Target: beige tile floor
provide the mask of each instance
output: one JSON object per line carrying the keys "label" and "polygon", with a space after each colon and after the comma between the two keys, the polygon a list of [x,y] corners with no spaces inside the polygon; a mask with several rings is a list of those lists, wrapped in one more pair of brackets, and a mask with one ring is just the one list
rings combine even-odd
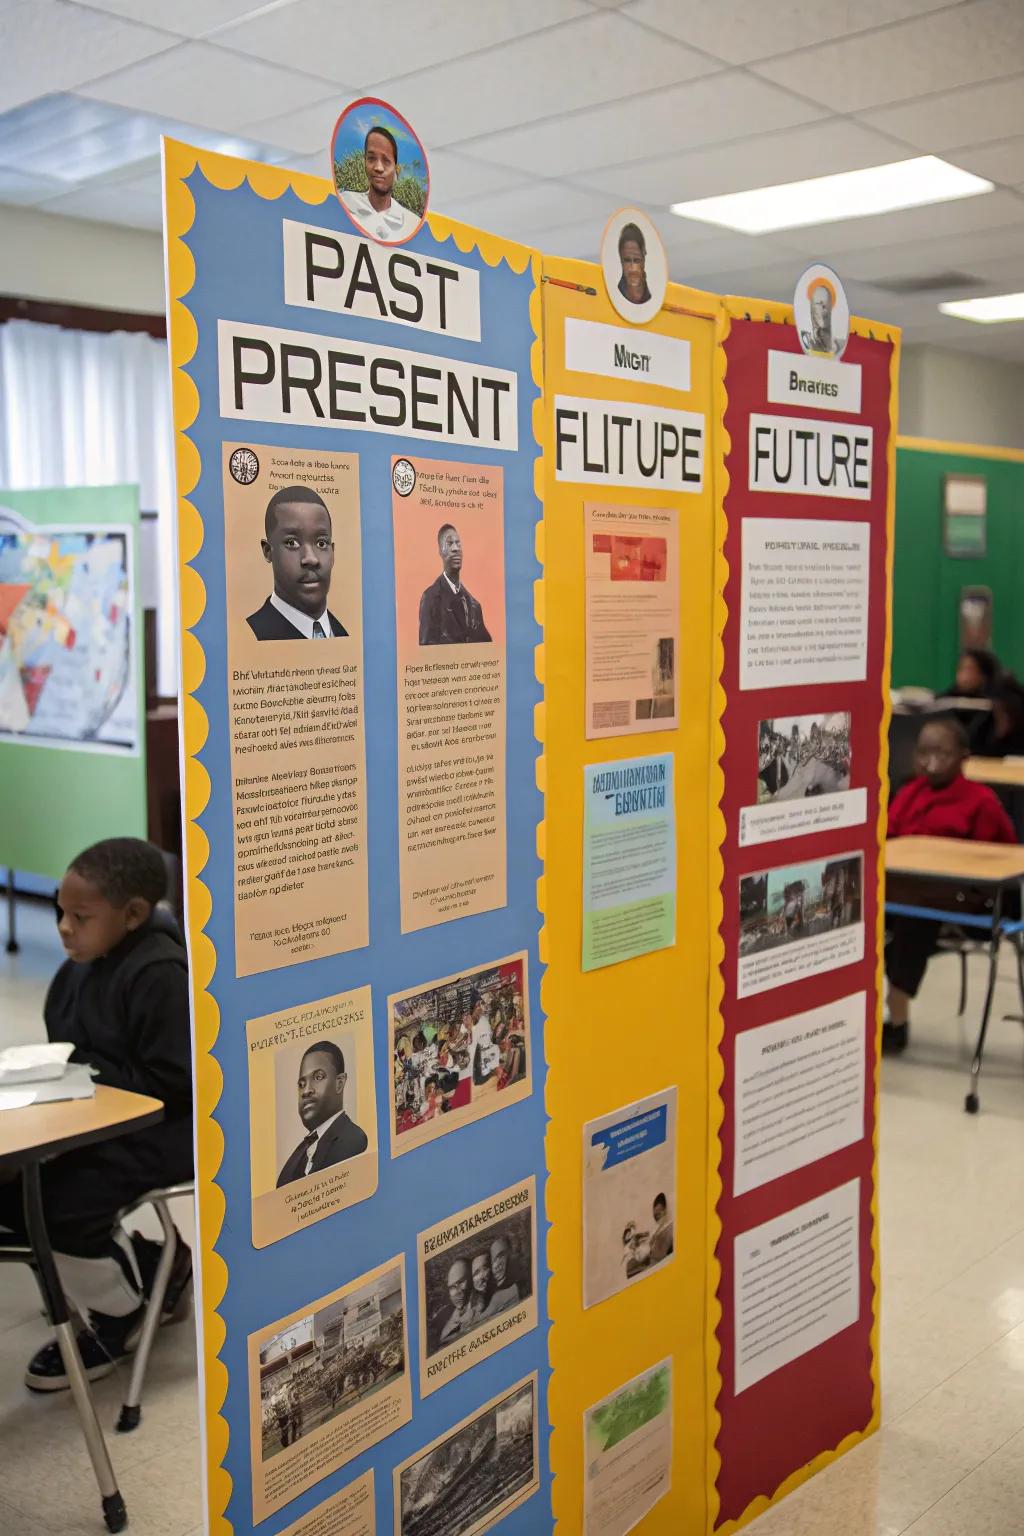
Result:
{"label": "beige tile floor", "polygon": [[[883,1427],[881,1432],[753,1524],[757,1536],[902,1536],[1016,1536],[1024,1526],[1024,1030],[998,1016],[1019,1006],[1011,968],[1000,977],[979,1117],[962,1112],[968,1055],[967,1031],[956,1021],[956,962],[942,958],[929,967],[907,1057],[884,1064],[881,1129]],[[46,1333],[31,1278],[19,1268],[0,1271],[0,1531],[5,1536],[102,1536],[103,1529],[73,1411],[65,1398],[36,1398],[20,1384],[24,1362]],[[152,1359],[141,1427],[127,1438],[110,1433],[109,1439],[136,1536],[190,1536],[200,1524],[194,1340],[188,1326],[163,1331]],[[37,1036],[44,985],[60,957],[44,911],[22,905],[23,952],[0,966],[0,1044]],[[123,1384],[115,1375],[94,1389],[104,1425],[113,1426]],[[969,1018],[980,1005],[984,971],[979,960],[972,975]]]}

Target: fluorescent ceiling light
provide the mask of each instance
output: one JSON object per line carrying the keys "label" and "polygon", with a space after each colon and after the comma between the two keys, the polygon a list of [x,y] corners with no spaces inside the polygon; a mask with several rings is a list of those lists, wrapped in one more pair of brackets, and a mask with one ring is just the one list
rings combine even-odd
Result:
{"label": "fluorescent ceiling light", "polygon": [[680,216],[751,234],[759,234],[878,214],[991,192],[994,184],[931,155],[890,164],[757,189],[673,204],[670,211]]}
{"label": "fluorescent ceiling light", "polygon": [[1024,292],[977,298],[968,300],[945,302],[938,306],[941,312],[959,318],[983,324],[1001,323],[1024,320]]}

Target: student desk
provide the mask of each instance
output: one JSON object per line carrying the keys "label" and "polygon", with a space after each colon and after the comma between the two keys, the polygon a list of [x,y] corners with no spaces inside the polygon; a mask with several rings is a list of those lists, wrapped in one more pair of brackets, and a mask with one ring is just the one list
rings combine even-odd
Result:
{"label": "student desk", "polygon": [[1019,840],[1024,841],[1024,762],[1018,758],[1003,759],[971,756],[964,764],[964,774],[968,778],[992,787],[1004,805],[1012,820]]}
{"label": "student desk", "polygon": [[964,773],[966,777],[977,782],[1018,790],[1024,789],[1024,759],[1016,758],[993,758],[970,756],[964,765]]}
{"label": "student desk", "polygon": [[990,888],[995,901],[991,916],[967,912],[959,913],[955,908],[923,907],[886,900],[886,912],[982,930],[989,940],[989,977],[980,1028],[971,1067],[971,1084],[964,1103],[968,1113],[978,1112],[978,1084],[996,977],[999,947],[1005,937],[1014,944],[1022,991],[1024,995],[1024,966],[1020,942],[1024,921],[1003,919],[1001,910],[1004,893],[1024,880],[1024,847],[931,837],[907,837],[888,840],[885,852],[886,874],[924,877],[939,884],[948,881],[956,885],[968,884]]}
{"label": "student desk", "polygon": [[159,1122],[165,1109],[159,1100],[114,1088],[97,1086],[94,1098],[34,1105],[0,1112],[0,1171],[21,1171],[25,1219],[30,1246],[0,1248],[0,1260],[30,1263],[36,1276],[49,1320],[54,1327],[76,1408],[101,1495],[104,1518],[110,1532],[122,1531],[127,1522],[127,1512],[114,1475],[79,1354],[64,1292],[56,1268],[43,1213],[40,1178],[41,1163],[60,1154]]}

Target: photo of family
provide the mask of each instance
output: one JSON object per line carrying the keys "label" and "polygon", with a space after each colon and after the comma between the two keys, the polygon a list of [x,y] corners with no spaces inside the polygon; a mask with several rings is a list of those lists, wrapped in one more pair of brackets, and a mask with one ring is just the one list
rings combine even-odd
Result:
{"label": "photo of family", "polygon": [[857,854],[776,868],[741,878],[739,890],[740,926],[739,953],[741,958],[859,924],[862,920],[863,855]]}
{"label": "photo of family", "polygon": [[440,1259],[428,1262],[425,1269],[427,1316],[427,1353],[433,1355],[452,1340],[470,1332],[532,1295],[532,1252],[530,1212],[507,1218],[490,1240],[468,1239]]}
{"label": "photo of family", "polygon": [[389,999],[393,1048],[393,1144],[396,1153],[517,1100],[529,1092],[528,1022],[525,956],[520,956]]}
{"label": "photo of family", "polygon": [[660,1268],[673,1257],[676,1162],[676,1090],[670,1089],[584,1125],[584,1307],[594,1305]]}
{"label": "photo of family", "polygon": [[831,795],[849,790],[851,777],[850,713],[843,712],[761,720],[758,729],[758,765],[757,804],[779,803],[807,797]]}
{"label": "photo of family", "polygon": [[405,1329],[401,1270],[397,1265],[270,1337],[259,1349],[259,1384],[262,1430],[262,1461],[267,1461],[334,1420],[355,1413],[364,1402],[398,1381],[406,1372]]}
{"label": "photo of family", "polygon": [[396,1536],[480,1536],[534,1492],[538,1484],[538,1468],[535,1378],[531,1377],[450,1431],[395,1471]]}
{"label": "photo of family", "polygon": [[521,1184],[500,1192],[484,1203],[453,1214],[418,1236],[420,1323],[420,1390],[423,1397],[532,1329],[537,1323],[535,1256],[535,1180],[531,1177]]}

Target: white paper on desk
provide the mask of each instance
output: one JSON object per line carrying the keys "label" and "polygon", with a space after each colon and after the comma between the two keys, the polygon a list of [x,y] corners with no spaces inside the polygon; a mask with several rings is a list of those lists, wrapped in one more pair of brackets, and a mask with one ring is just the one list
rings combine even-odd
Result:
{"label": "white paper on desk", "polygon": [[60,1079],[31,1085],[34,1093],[33,1102],[37,1104],[70,1100],[91,1098],[95,1096],[95,1084],[89,1065],[85,1063],[69,1063]]}
{"label": "white paper on desk", "polygon": [[17,1045],[0,1050],[0,1088],[18,1083],[37,1082],[61,1078],[74,1048],[71,1042],[52,1042]]}
{"label": "white paper on desk", "polygon": [[18,1109],[26,1107],[35,1102],[36,1094],[34,1089],[8,1089],[0,1088],[0,1111]]}

